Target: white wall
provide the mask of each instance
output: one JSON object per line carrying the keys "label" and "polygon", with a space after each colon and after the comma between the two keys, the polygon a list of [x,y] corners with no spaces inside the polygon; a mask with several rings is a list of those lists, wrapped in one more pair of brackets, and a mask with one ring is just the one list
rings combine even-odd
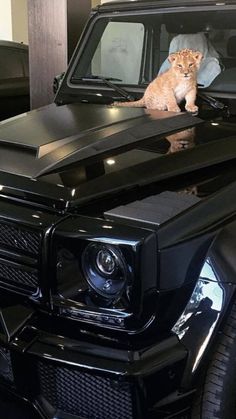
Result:
{"label": "white wall", "polygon": [[27,0],[0,0],[0,39],[7,40],[13,40],[19,42],[28,43],[28,27],[27,4]]}
{"label": "white wall", "polygon": [[8,40],[12,40],[12,28],[11,9],[11,0],[0,0],[0,39]]}
{"label": "white wall", "polygon": [[[28,44],[28,25],[27,4],[27,0],[11,0],[12,18],[12,37],[13,41],[20,42],[24,42],[22,43]],[[6,0],[1,0],[4,1]]]}
{"label": "white wall", "polygon": [[101,2],[100,0],[99,0],[91,0],[91,7],[93,8],[102,3]]}

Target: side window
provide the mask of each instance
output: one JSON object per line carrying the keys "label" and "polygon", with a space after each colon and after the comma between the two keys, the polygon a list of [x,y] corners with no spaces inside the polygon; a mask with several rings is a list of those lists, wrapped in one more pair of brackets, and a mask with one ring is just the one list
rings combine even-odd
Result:
{"label": "side window", "polygon": [[1,48],[0,57],[0,79],[19,78],[24,76],[21,55],[20,51],[16,49],[12,48],[3,47]]}
{"label": "side window", "polygon": [[169,53],[169,45],[172,37],[170,33],[167,32],[165,24],[163,24],[161,25],[160,42],[160,67],[167,57],[168,57]]}
{"label": "side window", "polygon": [[138,84],[140,76],[144,41],[144,27],[142,23],[126,22],[109,22],[104,32],[93,57],[91,65],[92,75],[101,75],[107,77],[112,77],[121,80],[122,83],[127,84]]}

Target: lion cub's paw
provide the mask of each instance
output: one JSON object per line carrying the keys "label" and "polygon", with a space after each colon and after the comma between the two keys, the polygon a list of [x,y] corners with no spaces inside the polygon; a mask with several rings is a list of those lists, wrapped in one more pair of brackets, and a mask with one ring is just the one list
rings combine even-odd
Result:
{"label": "lion cub's paw", "polygon": [[185,106],[186,111],[191,113],[193,114],[197,114],[198,112],[198,106],[194,105],[187,105],[189,106]]}

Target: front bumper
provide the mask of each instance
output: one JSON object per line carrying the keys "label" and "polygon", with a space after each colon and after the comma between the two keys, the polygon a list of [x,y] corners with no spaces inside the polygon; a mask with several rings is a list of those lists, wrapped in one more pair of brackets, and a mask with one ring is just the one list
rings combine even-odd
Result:
{"label": "front bumper", "polygon": [[[0,350],[0,383],[2,390],[15,394],[23,400],[27,400],[38,412],[39,417],[61,419],[145,419],[153,417],[153,412],[159,412],[158,417],[168,417],[170,411],[162,401],[179,390],[185,366],[187,353],[183,346],[174,335],[166,338],[160,342],[141,349],[118,349],[108,342],[107,345],[96,344],[81,334],[77,339],[70,339],[49,331],[45,332],[39,329],[39,322],[34,313],[30,316],[25,311],[26,323],[18,329],[14,334],[9,333],[8,339],[1,333]],[[157,409],[158,403],[164,407]]]}

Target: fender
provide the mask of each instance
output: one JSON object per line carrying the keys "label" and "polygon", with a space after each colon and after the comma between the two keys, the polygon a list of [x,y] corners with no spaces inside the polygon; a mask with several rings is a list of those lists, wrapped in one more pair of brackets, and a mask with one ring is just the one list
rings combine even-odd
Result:
{"label": "fender", "polygon": [[204,365],[204,361],[207,355],[210,351],[215,337],[219,332],[226,313],[234,297],[236,289],[236,266],[235,262],[236,252],[236,220],[222,229],[217,235],[209,249],[194,289],[186,307],[182,314],[174,326],[172,330],[178,337],[188,351],[188,359],[182,382],[182,388],[189,389],[193,384],[200,371],[200,366]]}

